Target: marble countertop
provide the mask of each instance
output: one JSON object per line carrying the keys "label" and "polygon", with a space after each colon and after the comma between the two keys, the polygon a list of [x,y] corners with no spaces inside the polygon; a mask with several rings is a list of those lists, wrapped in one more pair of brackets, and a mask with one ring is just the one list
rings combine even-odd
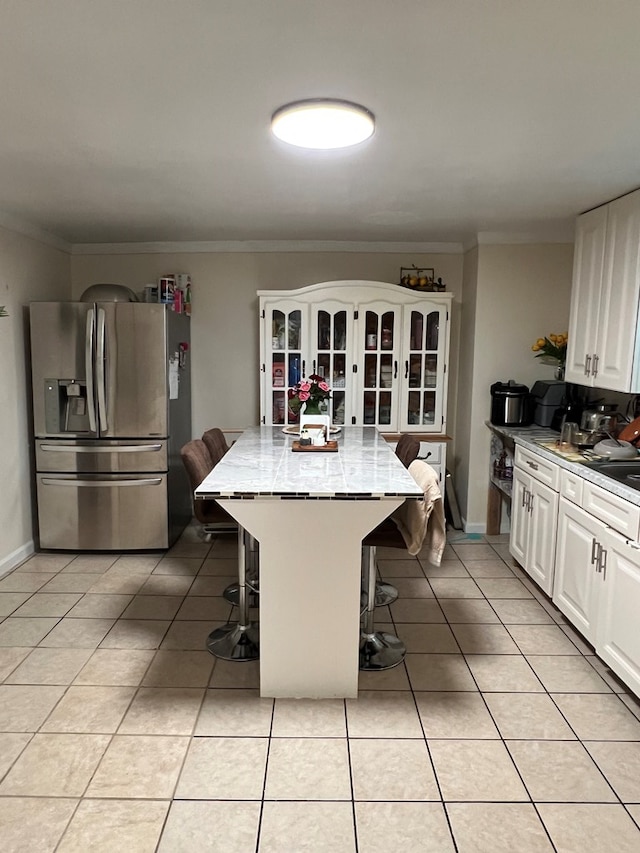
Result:
{"label": "marble countertop", "polygon": [[[580,455],[573,452],[566,453],[551,445],[559,439],[559,433],[550,429],[536,426],[528,427],[508,427],[489,424],[490,428],[495,432],[512,439],[515,443],[566,469],[635,505],[640,506],[640,491],[625,485],[589,467],[588,460],[583,458],[575,458]],[[640,454],[637,459],[640,472]]]}
{"label": "marble countertop", "polygon": [[292,443],[297,436],[285,435],[280,427],[249,427],[240,437],[195,491],[195,498],[252,498],[259,497],[311,499],[379,499],[399,497],[420,498],[423,493],[382,436],[375,427],[347,426],[331,438],[338,441],[338,452],[292,452]]}

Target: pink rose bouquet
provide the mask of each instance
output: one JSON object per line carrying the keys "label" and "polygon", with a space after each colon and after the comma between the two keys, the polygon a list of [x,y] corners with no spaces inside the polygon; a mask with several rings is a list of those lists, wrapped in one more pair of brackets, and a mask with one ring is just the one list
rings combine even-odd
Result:
{"label": "pink rose bouquet", "polygon": [[303,404],[306,404],[306,411],[314,410],[319,411],[320,404],[324,401],[330,399],[330,389],[328,385],[320,375],[312,374],[308,378],[304,378],[291,388],[288,389],[288,405],[290,409],[294,414],[298,414]]}

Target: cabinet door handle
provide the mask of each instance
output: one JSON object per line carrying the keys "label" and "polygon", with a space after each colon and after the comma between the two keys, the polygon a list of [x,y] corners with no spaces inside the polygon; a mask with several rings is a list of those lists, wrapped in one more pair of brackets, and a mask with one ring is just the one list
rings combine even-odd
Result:
{"label": "cabinet door handle", "polygon": [[522,495],[522,508],[527,507],[528,509],[528,490],[525,488],[523,488]]}
{"label": "cabinet door handle", "polygon": [[534,499],[534,495],[530,491],[529,496],[529,504],[528,508],[529,512],[533,513]]}
{"label": "cabinet door handle", "polygon": [[394,360],[394,379],[396,379],[398,374],[398,364],[397,360]]}
{"label": "cabinet door handle", "polygon": [[599,356],[596,354],[594,354],[593,359],[593,369],[592,373],[594,378],[597,376],[598,372],[598,368]]}
{"label": "cabinet door handle", "polygon": [[599,561],[600,571],[603,572],[603,581],[606,581],[607,557],[607,550],[601,548]]}
{"label": "cabinet door handle", "polygon": [[529,460],[527,460],[527,464],[528,464],[530,468],[537,471],[539,469],[539,465]]}
{"label": "cabinet door handle", "polygon": [[303,358],[302,363],[302,377],[305,377],[306,373],[305,372],[305,361]]}
{"label": "cabinet door handle", "polygon": [[585,358],[585,367],[584,372],[586,376],[589,376],[590,374],[591,359],[591,355],[586,353]]}
{"label": "cabinet door handle", "polygon": [[405,362],[405,377],[403,378],[407,379],[409,374],[409,364],[408,360],[406,361]]}
{"label": "cabinet door handle", "polygon": [[312,364],[312,369],[314,374],[316,374],[316,361],[317,360],[313,359]]}
{"label": "cabinet door handle", "polygon": [[596,563],[598,551],[596,550],[600,547],[598,543],[595,538],[592,538],[591,564]]}

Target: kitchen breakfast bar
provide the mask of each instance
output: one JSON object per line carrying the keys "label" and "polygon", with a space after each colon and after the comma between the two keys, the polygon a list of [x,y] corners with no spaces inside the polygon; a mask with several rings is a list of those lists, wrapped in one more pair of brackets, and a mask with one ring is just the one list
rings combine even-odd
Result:
{"label": "kitchen breakfast bar", "polygon": [[361,598],[361,545],[363,538],[407,499],[423,498],[421,490],[376,428],[348,426],[332,437],[338,440],[338,452],[292,452],[295,435],[287,435],[279,427],[253,427],[246,430],[195,491],[196,499],[215,499],[259,542],[260,580],[260,695],[279,698],[352,698],[357,696]]}

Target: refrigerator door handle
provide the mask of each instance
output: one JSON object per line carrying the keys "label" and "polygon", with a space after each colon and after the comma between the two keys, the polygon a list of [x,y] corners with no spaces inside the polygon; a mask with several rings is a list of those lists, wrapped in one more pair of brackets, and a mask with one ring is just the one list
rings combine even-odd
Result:
{"label": "refrigerator door handle", "polygon": [[97,311],[97,356],[96,360],[97,364],[96,374],[98,406],[99,424],[101,432],[105,432],[108,428],[107,411],[105,378],[106,380],[105,367],[106,352],[105,339],[105,321],[106,315],[104,309],[99,308]]}
{"label": "refrigerator door handle", "polygon": [[97,432],[94,402],[94,308],[92,308],[87,311],[85,342],[85,368],[87,395],[87,406],[89,421],[89,427],[92,432]]}
{"label": "refrigerator door handle", "polygon": [[162,450],[162,444],[127,445],[117,446],[94,447],[83,445],[76,446],[68,445],[40,444],[40,450],[44,451],[78,453],[86,453],[95,454],[102,453],[106,454],[121,453],[150,452],[156,452]]}
{"label": "refrigerator door handle", "polygon": [[41,481],[42,485],[63,486],[76,488],[81,487],[101,487],[118,488],[125,487],[156,486],[162,484],[162,478],[129,479],[99,480],[85,480],[51,477],[43,477]]}

